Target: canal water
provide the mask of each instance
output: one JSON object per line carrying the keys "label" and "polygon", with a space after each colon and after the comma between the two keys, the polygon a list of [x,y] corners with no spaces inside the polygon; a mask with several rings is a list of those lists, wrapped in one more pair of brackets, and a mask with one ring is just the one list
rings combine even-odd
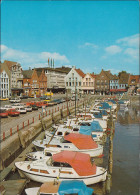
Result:
{"label": "canal water", "polygon": [[138,195],[139,193],[139,123],[140,115],[139,104],[136,106],[130,106],[129,109],[122,107],[120,107],[117,120],[115,124],[115,133],[113,141],[113,169],[112,180],[111,195]]}
{"label": "canal water", "polygon": [[[139,105],[136,106],[127,108],[120,108],[119,112],[118,113],[117,121],[115,123],[115,132],[113,142],[113,165],[112,182],[111,191],[109,195],[138,195],[139,193],[139,120],[140,114]],[[106,169],[107,167],[108,161],[106,157],[107,157],[109,146],[108,141],[105,146],[104,160],[103,165]],[[27,184],[27,188],[28,187],[40,186],[40,184],[36,182],[31,181]],[[10,179],[16,179],[20,178],[17,172],[15,175],[10,175]],[[25,195],[25,193],[21,194]],[[94,184],[93,187],[94,189]]]}

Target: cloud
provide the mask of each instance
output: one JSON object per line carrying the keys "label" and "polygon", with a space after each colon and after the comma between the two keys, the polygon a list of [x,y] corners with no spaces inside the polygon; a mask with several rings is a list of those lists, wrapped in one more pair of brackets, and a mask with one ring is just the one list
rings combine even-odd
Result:
{"label": "cloud", "polygon": [[105,50],[108,54],[113,55],[114,55],[121,52],[122,50],[119,46],[115,45],[111,45],[111,46],[105,48]]}
{"label": "cloud", "polygon": [[2,53],[8,49],[9,48],[4,45],[1,45],[1,53]]}
{"label": "cloud", "polygon": [[138,47],[139,45],[139,38],[140,34],[136,34],[128,37],[125,37],[121,39],[119,39],[115,42],[117,43],[123,45],[121,46],[132,47]]}
{"label": "cloud", "polygon": [[4,45],[1,45],[1,50],[2,56],[1,54],[2,61],[6,60],[15,61],[20,63],[24,66],[31,65],[29,66],[34,66],[34,67],[38,65],[46,66],[47,64],[48,58],[50,58],[54,59],[54,61],[60,64],[65,63],[69,63],[69,61],[65,55],[62,55],[56,52],[52,53],[48,52],[45,51],[45,52],[36,53],[26,52],[21,51],[10,48]]}
{"label": "cloud", "polygon": [[136,59],[138,59],[139,55],[139,49],[127,48],[124,52],[124,54],[126,54],[130,57]]}
{"label": "cloud", "polygon": [[92,43],[87,42],[85,43],[84,44],[79,46],[79,48],[86,48],[89,47],[87,48],[97,49],[98,47],[98,46]]}

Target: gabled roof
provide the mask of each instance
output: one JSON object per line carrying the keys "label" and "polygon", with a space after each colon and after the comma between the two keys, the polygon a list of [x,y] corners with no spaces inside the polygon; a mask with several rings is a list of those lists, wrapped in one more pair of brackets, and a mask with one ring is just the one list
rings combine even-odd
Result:
{"label": "gabled roof", "polygon": [[131,74],[127,73],[121,73],[119,80],[119,84],[127,84],[128,83],[129,75]]}
{"label": "gabled roof", "polygon": [[118,76],[114,75],[112,75],[110,79],[113,80],[118,80],[120,78]]}
{"label": "gabled roof", "polygon": [[41,70],[36,70],[38,78],[39,76],[40,78],[40,76],[42,72]]}
{"label": "gabled roof", "polygon": [[64,139],[73,143],[77,148],[82,150],[83,149],[94,149],[98,147],[97,143],[94,141],[90,135],[79,134],[75,133],[71,133],[69,134],[65,136],[64,135]]}
{"label": "gabled roof", "polygon": [[21,73],[23,73],[23,78],[31,79],[30,78],[32,77],[33,71],[34,70],[25,70]]}
{"label": "gabled roof", "polygon": [[9,68],[7,69],[11,70],[11,67],[14,65],[19,64],[16,62],[5,60],[3,64],[4,64]]}
{"label": "gabled roof", "polygon": [[111,70],[105,71],[103,70],[106,75],[109,79],[113,76],[112,75],[110,71]]}
{"label": "gabled roof", "polygon": [[75,69],[76,72],[83,78],[85,76],[85,72],[84,74],[81,69]]}
{"label": "gabled roof", "polygon": [[94,78],[96,78],[96,75],[92,73],[93,74],[89,74]]}
{"label": "gabled roof", "polygon": [[130,75],[129,78],[128,84],[130,84],[132,80],[135,80],[135,83],[139,83],[140,81],[140,75]]}
{"label": "gabled roof", "polygon": [[94,163],[92,166],[90,159],[90,155],[88,154],[78,152],[68,151],[63,151],[59,153],[53,155],[52,159],[56,162],[60,162],[67,163],[72,166],[72,168],[76,171],[79,176],[85,176],[92,175],[96,174],[96,166]]}
{"label": "gabled roof", "polygon": [[4,63],[0,63],[0,71],[1,73],[4,69],[5,71],[9,77],[10,80],[10,73],[11,75],[9,68],[7,66],[6,67]]}

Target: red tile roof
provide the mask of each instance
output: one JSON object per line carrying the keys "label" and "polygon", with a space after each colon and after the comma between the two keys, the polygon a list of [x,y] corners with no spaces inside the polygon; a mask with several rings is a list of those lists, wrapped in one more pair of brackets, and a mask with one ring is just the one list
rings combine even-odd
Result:
{"label": "red tile roof", "polygon": [[83,78],[85,75],[82,71],[81,69],[75,69],[78,74]]}
{"label": "red tile roof", "polygon": [[130,75],[129,79],[128,84],[130,84],[132,80],[135,80],[135,83],[139,83],[140,81],[140,75]]}

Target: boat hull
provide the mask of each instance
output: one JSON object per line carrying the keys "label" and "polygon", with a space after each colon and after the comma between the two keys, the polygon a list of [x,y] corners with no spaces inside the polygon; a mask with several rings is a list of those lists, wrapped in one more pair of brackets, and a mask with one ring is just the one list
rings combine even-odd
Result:
{"label": "boat hull", "polygon": [[71,178],[67,176],[68,177],[61,177],[61,176],[58,178],[55,176],[42,175],[41,173],[39,176],[39,174],[28,172],[23,170],[19,170],[22,171],[25,176],[30,179],[34,181],[42,183],[47,182],[53,182],[55,180],[59,179],[59,181],[70,180],[83,180],[86,185],[91,185],[96,183],[101,182],[106,180],[107,171],[105,170],[102,174],[98,175],[84,176],[79,177],[81,176],[78,177],[80,178]]}

